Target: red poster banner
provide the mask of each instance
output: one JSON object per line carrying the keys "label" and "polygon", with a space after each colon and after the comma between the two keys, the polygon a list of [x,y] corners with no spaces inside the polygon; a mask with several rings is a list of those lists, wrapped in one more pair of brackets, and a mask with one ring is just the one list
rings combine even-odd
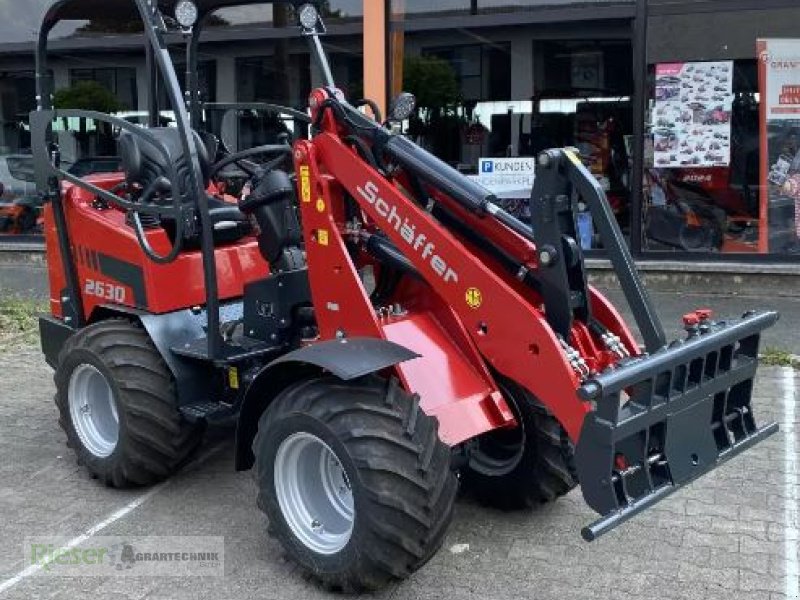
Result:
{"label": "red poster banner", "polygon": [[757,42],[760,100],[760,203],[759,252],[796,252],[800,247],[800,171],[800,39],[762,39]]}

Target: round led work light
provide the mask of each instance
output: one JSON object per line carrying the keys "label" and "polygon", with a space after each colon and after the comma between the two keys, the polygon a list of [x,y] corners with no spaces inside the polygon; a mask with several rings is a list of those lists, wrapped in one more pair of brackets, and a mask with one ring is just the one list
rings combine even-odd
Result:
{"label": "round led work light", "polygon": [[198,17],[198,10],[196,4],[190,0],[181,0],[176,4],[175,11],[175,17],[180,26],[186,29],[189,29],[193,27],[197,21]]}
{"label": "round led work light", "polygon": [[299,20],[301,25],[305,30],[312,31],[316,28],[319,21],[319,14],[317,9],[313,4],[307,3],[300,8],[299,15]]}
{"label": "round led work light", "polygon": [[407,92],[403,92],[396,98],[391,107],[390,112],[390,121],[400,122],[404,121],[410,117],[414,112],[416,108],[416,99],[414,95]]}

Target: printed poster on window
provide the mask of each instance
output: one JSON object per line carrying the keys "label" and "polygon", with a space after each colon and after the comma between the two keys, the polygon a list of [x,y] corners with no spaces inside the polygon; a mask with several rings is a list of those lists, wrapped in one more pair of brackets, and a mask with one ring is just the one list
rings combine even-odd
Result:
{"label": "printed poster on window", "polygon": [[797,217],[800,213],[800,39],[758,39],[759,73],[759,86],[761,97],[761,188],[767,192],[762,195],[760,206],[760,229],[759,252],[794,253],[799,252],[800,221]]}
{"label": "printed poster on window", "polygon": [[670,63],[656,65],[655,106],[653,112],[654,166],[662,168],[725,167],[730,166],[731,124],[731,112],[733,101],[733,61],[719,61],[715,62]]}

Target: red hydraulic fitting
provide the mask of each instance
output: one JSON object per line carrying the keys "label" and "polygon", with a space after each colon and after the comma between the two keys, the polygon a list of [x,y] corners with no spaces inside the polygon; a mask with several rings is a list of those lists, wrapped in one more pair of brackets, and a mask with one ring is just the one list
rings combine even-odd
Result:
{"label": "red hydraulic fitting", "polygon": [[695,312],[685,314],[682,318],[684,325],[686,328],[697,326],[701,319],[699,315]]}
{"label": "red hydraulic fitting", "polygon": [[628,461],[624,454],[620,453],[616,453],[614,460],[614,466],[617,471],[625,471],[629,466]]}
{"label": "red hydraulic fitting", "polygon": [[713,310],[705,308],[706,309],[699,309],[695,311],[695,313],[701,321],[705,321],[710,320],[713,316]]}

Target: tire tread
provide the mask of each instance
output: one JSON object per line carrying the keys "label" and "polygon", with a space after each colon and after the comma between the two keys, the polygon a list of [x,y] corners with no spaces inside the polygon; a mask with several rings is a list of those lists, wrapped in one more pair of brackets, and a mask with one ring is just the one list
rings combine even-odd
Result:
{"label": "tire tread", "polygon": [[[358,591],[378,589],[392,580],[404,578],[430,559],[439,548],[452,516],[458,482],[450,467],[450,450],[439,438],[437,421],[420,410],[418,397],[406,392],[395,379],[384,380],[376,376],[368,376],[352,382],[344,383],[331,377],[322,377],[290,386],[277,397],[262,416],[253,445],[259,491],[258,504],[269,518],[271,529],[287,550],[289,555],[326,588]],[[356,524],[366,533],[358,538],[364,545],[355,552],[355,563],[338,572],[327,571],[308,557],[308,552],[294,552],[294,536],[283,521],[277,501],[271,496],[273,487],[261,474],[272,471],[260,459],[273,439],[272,428],[283,419],[298,412],[324,423],[344,446],[356,468],[368,511]]]}
{"label": "tire tread", "polygon": [[[79,463],[87,467],[91,474],[109,486],[120,488],[147,485],[166,479],[185,462],[199,445],[202,438],[202,426],[185,422],[177,409],[176,393],[172,375],[146,332],[136,324],[124,319],[111,319],[87,326],[68,339],[61,352],[55,378],[57,390],[54,402],[59,410],[59,423],[67,435],[67,445],[76,451]],[[64,372],[62,365],[69,364],[68,357],[78,350],[88,352],[96,356],[108,371],[118,392],[115,396],[119,410],[123,412],[125,425],[121,430],[117,450],[109,457],[100,460],[84,449],[71,423],[67,396],[70,372]]]}

